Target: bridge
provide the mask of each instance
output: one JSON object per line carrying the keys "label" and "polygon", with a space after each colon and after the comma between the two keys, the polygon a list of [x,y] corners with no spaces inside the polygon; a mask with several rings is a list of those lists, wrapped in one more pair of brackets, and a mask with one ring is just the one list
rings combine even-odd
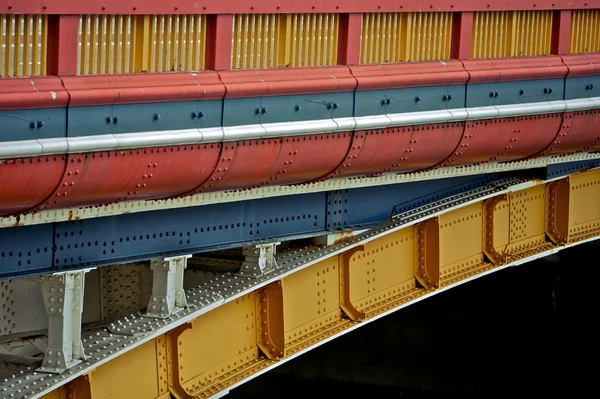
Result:
{"label": "bridge", "polygon": [[316,347],[410,305],[486,275],[596,240],[600,235],[600,2],[596,0],[447,1],[335,0],[144,1],[0,0],[0,398],[215,398]]}

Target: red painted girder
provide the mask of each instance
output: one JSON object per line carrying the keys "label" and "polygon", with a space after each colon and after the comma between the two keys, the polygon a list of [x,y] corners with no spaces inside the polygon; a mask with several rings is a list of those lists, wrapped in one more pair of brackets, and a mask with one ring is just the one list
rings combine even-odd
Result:
{"label": "red painted girder", "polygon": [[161,102],[170,101],[186,101],[220,99],[225,95],[225,88],[216,72],[206,71],[194,73],[163,73],[83,76],[63,77],[61,79],[70,96],[69,106],[105,105],[116,104]]}
{"label": "red painted girder", "polygon": [[206,181],[215,168],[220,151],[220,144],[207,144],[119,151],[115,151],[69,155],[67,167],[57,188],[46,202],[38,209],[48,209],[92,205],[100,205],[128,200],[156,199],[175,196],[187,192]]}
{"label": "red painted girder", "polygon": [[600,110],[590,110],[564,114],[563,121],[561,128],[551,145],[543,151],[542,155],[548,155],[572,153],[586,151],[596,151],[600,150]]}
{"label": "red painted girder", "polygon": [[375,2],[360,0],[237,0],[232,2],[219,0],[179,0],[175,3],[156,0],[137,1],[133,0],[104,0],[100,2],[85,2],[78,0],[30,0],[26,1],[10,0],[0,0],[0,9],[2,13],[90,14],[195,14],[199,13],[220,14],[261,13],[316,13],[398,12],[435,11],[484,11],[507,10],[545,10],[595,8],[598,4],[589,0],[509,0],[501,2],[497,1],[459,0],[413,0],[409,2],[394,0],[379,0]]}
{"label": "red painted girder", "polygon": [[566,55],[562,57],[563,63],[568,67],[568,73],[567,77],[577,77],[595,75],[600,73],[600,53],[590,53],[588,54]]}
{"label": "red painted girder", "polygon": [[393,64],[363,65],[353,66],[349,67],[352,73],[358,82],[357,90],[377,90],[389,88],[396,88],[426,86],[439,86],[463,84],[467,82],[469,78],[469,74],[464,68],[462,62],[455,60],[449,60],[442,62],[437,61],[429,62],[420,62],[416,63],[408,62]]}
{"label": "red painted girder", "polygon": [[451,166],[496,161],[512,161],[525,158],[540,153],[554,140],[560,128],[562,121],[562,114],[543,115],[513,118],[501,118],[489,120],[467,122],[462,139],[451,157],[442,166]]}
{"label": "red painted girder", "polygon": [[0,216],[22,213],[44,202],[54,192],[62,177],[65,169],[65,156],[58,155],[42,157],[0,160],[0,181],[2,185],[0,192]]}
{"label": "red painted girder", "polygon": [[321,93],[344,92],[354,91],[356,87],[356,80],[347,67],[343,66],[335,66],[333,67],[296,68],[286,68],[259,70],[235,70],[218,72],[220,79],[227,89],[226,98],[243,98],[269,96],[303,94]]}
{"label": "red painted girder", "polygon": [[343,161],[348,151],[352,138],[352,133],[329,134],[257,140],[251,140],[238,143],[228,143],[224,145],[224,154],[215,172],[203,187],[198,188],[195,192],[239,189],[270,185],[285,185],[301,183],[315,180],[330,173]]}
{"label": "red painted girder", "polygon": [[68,94],[64,87],[60,78],[52,77],[37,77],[33,78],[0,78],[0,109],[6,110],[25,109],[50,108],[66,107],[69,99]]}
{"label": "red painted girder", "polygon": [[464,123],[450,123],[444,124],[421,126],[391,128],[371,131],[360,131],[355,133],[350,149],[344,162],[326,177],[333,178],[366,175],[373,175],[392,172],[412,172],[432,168],[444,161],[452,154],[461,139],[464,128]]}
{"label": "red painted girder", "polygon": [[545,79],[562,78],[567,75],[568,69],[564,64],[561,57],[551,55],[549,56],[525,57],[504,58],[496,59],[468,60],[463,61],[464,67],[470,74],[469,84],[478,83],[490,83],[498,81],[502,82],[507,81],[536,80]]}

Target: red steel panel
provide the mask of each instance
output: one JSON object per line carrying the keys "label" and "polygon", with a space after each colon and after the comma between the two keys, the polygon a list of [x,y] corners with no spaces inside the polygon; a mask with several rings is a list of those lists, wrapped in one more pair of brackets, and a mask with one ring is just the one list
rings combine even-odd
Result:
{"label": "red steel panel", "polygon": [[571,10],[562,10],[553,12],[552,34],[551,49],[551,54],[561,55],[569,53],[571,22]]}
{"label": "red steel panel", "polygon": [[224,70],[229,69],[231,64],[232,42],[233,15],[210,15],[207,19],[206,46],[206,56],[205,61],[207,70]]}
{"label": "red steel panel", "polygon": [[445,162],[443,166],[451,166],[486,162],[491,161],[512,161],[529,157],[541,152],[554,140],[560,128],[562,120],[562,115],[558,114],[543,115],[512,118],[501,118],[489,120],[467,122],[462,139],[451,157]]}
{"label": "red steel panel", "polygon": [[233,71],[224,71],[218,72],[220,78],[226,89],[225,98],[241,98],[262,97],[267,90],[267,84],[261,80],[257,70],[235,70]]}
{"label": "red steel panel", "polygon": [[397,88],[427,86],[441,86],[445,85],[466,83],[469,78],[469,74],[464,68],[462,62],[455,60],[440,62],[441,61],[372,65],[362,65],[349,67],[358,82],[357,90],[372,90],[390,88]]}
{"label": "red steel panel", "polygon": [[61,183],[46,203],[39,209],[46,209],[105,204],[129,200],[153,199],[176,196],[190,191],[195,187],[205,182],[215,168],[220,151],[220,144],[198,145],[155,148],[70,155]]}
{"label": "red steel panel", "polygon": [[47,74],[56,76],[69,75],[76,75],[77,71],[77,57],[78,39],[79,17],[75,15],[52,15],[48,20],[47,47],[46,51],[47,57]]}
{"label": "red steel panel", "polygon": [[453,13],[452,35],[451,46],[451,58],[456,59],[465,60],[470,58],[471,53],[473,30],[473,12]]}
{"label": "red steel panel", "polygon": [[61,180],[65,167],[65,156],[49,156],[43,157],[0,160],[0,181],[2,185],[0,192],[0,216],[22,213],[39,205],[52,195]]}
{"label": "red steel panel", "polygon": [[344,162],[326,177],[330,178],[371,175],[392,172],[412,172],[431,168],[441,163],[451,155],[460,142],[464,128],[464,123],[450,123],[434,125],[390,128],[378,130],[355,132],[350,150]]}
{"label": "red steel panel", "polygon": [[22,79],[18,78],[0,79],[0,109],[5,110],[26,109],[49,108],[65,107],[69,100],[69,96],[60,79],[55,77],[38,77]]}
{"label": "red steel panel", "polygon": [[315,180],[330,173],[343,161],[348,151],[353,135],[349,133],[328,134],[245,141],[236,145],[229,143],[227,159],[232,158],[228,165],[218,166],[223,169],[201,189],[196,191],[209,191],[226,190],[256,187],[274,184],[279,185],[285,185],[301,183]]}
{"label": "red steel panel", "polygon": [[499,70],[500,74],[499,81],[511,81],[532,80],[562,78],[567,75],[568,69],[564,64],[560,56],[539,56],[537,57],[522,57],[495,59],[491,60],[495,69]]}
{"label": "red steel panel", "polygon": [[299,68],[283,69],[266,69],[257,71],[260,79],[266,83],[267,89],[265,95],[269,96],[319,93],[342,92],[355,91],[357,84],[356,79],[352,74],[349,68],[345,66],[338,66],[334,67]]}
{"label": "red steel panel", "polygon": [[339,28],[338,59],[337,61],[338,65],[358,65],[360,62],[360,48],[362,24],[362,14],[355,13],[357,14],[344,14],[340,15]]}
{"label": "red steel panel", "polygon": [[595,75],[600,73],[600,54],[596,53],[591,53],[589,54],[567,55],[562,57],[564,63],[567,67],[569,71],[568,73],[568,77],[574,77]]}
{"label": "red steel panel", "polygon": [[214,14],[249,13],[300,13],[323,12],[346,13],[371,12],[460,11],[530,10],[595,8],[599,5],[592,0],[510,0],[502,1],[456,0],[413,0],[409,2],[394,0],[380,0],[376,2],[360,0],[239,0],[233,1],[211,0],[179,0],[175,3],[156,0],[137,1],[133,0],[104,0],[100,2],[88,2],[77,0],[0,0],[0,8],[2,12],[15,13],[87,14],[183,14],[206,13]]}
{"label": "red steel panel", "polygon": [[71,96],[70,105],[82,106],[87,105],[104,105],[117,103],[121,104],[172,101],[185,101],[203,99],[207,100],[224,98],[225,88],[216,72],[185,73],[162,73],[119,75],[110,75],[63,77],[62,81]]}
{"label": "red steel panel", "polygon": [[563,154],[586,151],[596,151],[600,150],[600,110],[589,110],[571,113],[566,113],[563,118],[561,129],[553,142],[541,155]]}

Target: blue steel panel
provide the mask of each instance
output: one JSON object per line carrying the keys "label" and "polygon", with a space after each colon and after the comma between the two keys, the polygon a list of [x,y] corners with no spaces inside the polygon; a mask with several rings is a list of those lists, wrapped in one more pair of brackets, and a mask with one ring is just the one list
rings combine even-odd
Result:
{"label": "blue steel panel", "polygon": [[197,111],[198,115],[196,119],[196,127],[201,128],[216,127],[221,126],[222,122],[223,112],[223,100],[207,100],[203,101],[197,101]]}
{"label": "blue steel panel", "polygon": [[385,114],[387,112],[386,105],[382,104],[387,98],[386,90],[371,90],[367,91],[359,91],[355,92],[354,116],[358,117],[365,116]]}
{"label": "blue steel panel", "polygon": [[[589,86],[592,82],[592,77],[585,76],[583,77],[579,77],[567,78],[565,84],[565,99],[568,100],[573,99],[590,97],[595,90],[590,90]],[[597,93],[600,93],[600,86],[598,86]]]}
{"label": "blue steel panel", "polygon": [[191,129],[196,128],[196,119],[192,117],[192,113],[197,112],[197,101],[186,101],[184,102],[133,104],[113,105],[113,117],[118,118],[117,123],[113,123],[113,133],[121,133],[185,129]]}
{"label": "blue steel panel", "polygon": [[0,280],[11,276],[32,274],[38,272],[47,272],[52,268],[53,252],[53,224],[45,224],[41,225],[9,228],[0,229]]}
{"label": "blue steel panel", "polygon": [[550,179],[589,169],[594,168],[600,166],[600,160],[597,159],[593,160],[588,160],[573,162],[554,164],[548,165],[546,171],[546,179]]}
{"label": "blue steel panel", "polygon": [[471,84],[467,85],[466,94],[466,108],[475,107],[492,106],[494,102],[493,101],[493,97],[496,90],[495,83],[479,83],[475,84]]}
{"label": "blue steel panel", "polygon": [[446,87],[446,92],[448,96],[446,103],[446,109],[460,108],[464,108],[466,105],[466,85],[451,85]]}
{"label": "blue steel panel", "polygon": [[351,117],[354,116],[354,92],[341,92],[339,93],[331,93],[329,96],[330,100],[333,104],[333,108],[331,112],[333,118]]}
{"label": "blue steel panel", "polygon": [[429,87],[419,87],[409,88],[387,89],[387,99],[391,102],[385,109],[387,114],[410,112],[427,111],[445,109],[447,101],[443,100],[448,96],[447,86],[433,86]]}
{"label": "blue steel panel", "polygon": [[340,190],[341,196],[337,198],[337,204],[333,204],[333,208],[328,208],[328,217],[330,211],[337,210],[336,218],[334,222],[327,221],[332,225],[345,228],[363,226],[374,224],[390,218],[393,215],[441,199],[445,197],[486,185],[505,176],[501,174],[489,174],[418,182],[385,186],[363,188],[354,190]]}
{"label": "blue steel panel", "polygon": [[34,139],[60,137],[66,137],[67,108],[52,108],[50,109],[16,110],[4,110],[0,111],[0,141],[30,140]]}
{"label": "blue steel panel", "polygon": [[111,134],[113,125],[112,120],[113,115],[112,110],[112,105],[106,106],[96,106],[68,107],[68,137],[75,137],[91,135]]}
{"label": "blue steel panel", "polygon": [[268,123],[300,121],[323,119],[330,119],[334,103],[338,103],[333,100],[334,94],[305,94],[299,95],[268,97],[261,98],[261,110],[260,123]]}
{"label": "blue steel panel", "polygon": [[538,102],[559,100],[563,99],[564,93],[564,79],[548,79],[544,80],[517,81],[513,82],[496,82],[496,90],[498,93],[498,97],[494,99],[494,104],[499,105],[516,104]]}
{"label": "blue steel panel", "polygon": [[223,106],[223,126],[230,126],[256,124],[260,123],[261,98],[243,98],[241,99],[225,99]]}
{"label": "blue steel panel", "polygon": [[316,232],[325,230],[325,193],[283,197],[207,206],[123,215],[115,217],[92,219],[60,223],[56,227],[56,243],[55,266],[60,267],[71,267],[98,264],[107,264],[130,259],[142,259],[163,254],[188,253],[226,244],[242,243],[247,241]]}

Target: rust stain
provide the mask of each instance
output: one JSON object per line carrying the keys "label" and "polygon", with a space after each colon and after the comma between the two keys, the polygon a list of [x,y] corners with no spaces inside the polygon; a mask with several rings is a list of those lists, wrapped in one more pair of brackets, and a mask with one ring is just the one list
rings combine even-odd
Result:
{"label": "rust stain", "polygon": [[20,215],[17,215],[15,218],[15,222],[12,227],[18,227],[22,225],[20,219]]}
{"label": "rust stain", "polygon": [[354,235],[352,231],[348,231],[350,232],[342,232],[337,234],[339,234],[339,238],[338,238],[334,241],[333,245],[346,241],[354,237]]}

